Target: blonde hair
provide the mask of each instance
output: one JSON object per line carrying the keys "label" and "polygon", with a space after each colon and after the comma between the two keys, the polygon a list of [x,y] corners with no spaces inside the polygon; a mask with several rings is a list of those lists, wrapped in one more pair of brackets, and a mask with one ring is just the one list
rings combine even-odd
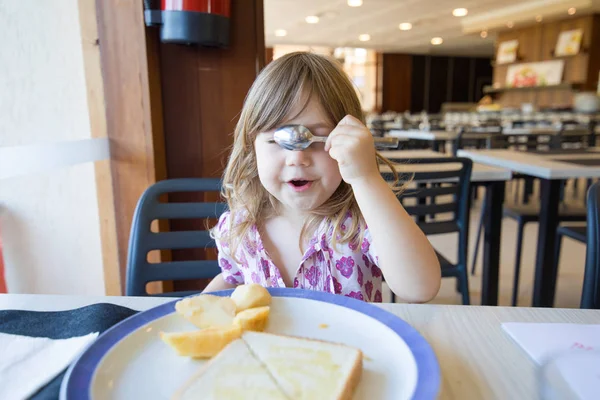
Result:
{"label": "blonde hair", "polygon": [[[365,123],[361,105],[351,82],[337,61],[328,57],[306,52],[293,52],[270,63],[257,77],[246,97],[234,134],[234,143],[224,173],[222,195],[227,201],[231,213],[229,230],[222,233],[221,239],[229,248],[231,257],[235,257],[237,249],[252,228],[277,213],[278,201],[261,184],[258,174],[254,143],[257,134],[273,129],[282,124],[296,104],[303,100],[307,103],[314,95],[318,99],[330,123],[335,127],[344,116],[349,114]],[[305,222],[300,235],[300,251],[307,242],[307,238],[315,232],[325,217],[329,227],[333,227],[333,246],[351,241],[362,243],[365,223],[350,185],[342,181],[332,196],[322,205],[311,212],[312,216]],[[396,182],[392,187],[396,192],[402,189],[398,184],[398,175],[392,164],[377,152],[378,162],[386,163],[390,167]],[[343,230],[342,225],[349,214],[353,222]],[[218,230],[213,228],[213,236]]]}

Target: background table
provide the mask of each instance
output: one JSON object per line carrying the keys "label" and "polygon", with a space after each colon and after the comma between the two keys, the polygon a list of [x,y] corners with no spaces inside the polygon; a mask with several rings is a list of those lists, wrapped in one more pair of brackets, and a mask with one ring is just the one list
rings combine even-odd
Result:
{"label": "background table", "polygon": [[[440,365],[442,377],[440,399],[538,399],[538,382],[536,376],[537,366],[527,355],[501,328],[501,322],[541,322],[600,323],[600,310],[580,310],[458,306],[396,304],[385,303],[378,306],[405,320],[420,332],[434,349]],[[70,309],[101,302],[113,303],[138,310],[145,310],[172,300],[168,298],[100,297],[0,294],[0,309],[14,309],[44,311],[57,311]]]}
{"label": "background table", "polygon": [[454,141],[458,136],[457,132],[450,132],[443,130],[437,130],[427,131],[415,129],[404,130],[392,129],[385,135],[392,137],[416,140],[427,141],[432,143],[432,147],[435,151],[444,152],[445,143]]}
{"label": "background table", "polygon": [[[553,306],[557,273],[554,267],[556,230],[558,226],[558,218],[561,182],[567,179],[600,177],[600,163],[593,165],[583,165],[576,162],[594,162],[600,160],[600,148],[589,148],[585,152],[569,150],[552,150],[547,152],[506,150],[460,150],[458,154],[472,159],[476,162],[507,169],[519,173],[535,177],[540,179],[540,220],[538,232],[538,240],[535,269],[535,278],[533,294],[533,307],[549,307]],[[503,196],[495,201],[502,204]]]}

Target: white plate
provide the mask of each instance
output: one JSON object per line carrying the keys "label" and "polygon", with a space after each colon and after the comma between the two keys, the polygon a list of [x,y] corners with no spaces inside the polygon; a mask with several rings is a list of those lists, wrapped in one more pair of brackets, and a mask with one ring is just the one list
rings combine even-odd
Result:
{"label": "white plate", "polygon": [[[373,305],[346,297],[321,292],[292,289],[269,289],[273,297],[267,332],[311,338],[343,343],[361,349],[364,355],[363,376],[353,399],[432,399],[436,397],[440,382],[439,367],[431,348],[418,332],[401,319]],[[205,362],[179,356],[159,338],[158,332],[180,331],[197,329],[174,311],[174,301],[132,316],[104,333],[81,356],[69,369],[61,387],[61,399],[118,399],[167,399]],[[232,291],[222,291],[214,294],[229,295]]]}

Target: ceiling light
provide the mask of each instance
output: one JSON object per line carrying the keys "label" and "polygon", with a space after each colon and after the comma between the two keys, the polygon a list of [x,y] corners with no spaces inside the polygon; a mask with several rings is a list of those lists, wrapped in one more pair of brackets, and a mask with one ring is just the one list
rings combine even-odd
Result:
{"label": "ceiling light", "polygon": [[431,44],[434,45],[441,45],[443,43],[443,39],[440,37],[435,37],[431,39]]}
{"label": "ceiling light", "polygon": [[574,15],[576,12],[576,8],[572,7],[567,10],[569,11],[567,11],[569,15]]}
{"label": "ceiling light", "polygon": [[371,38],[369,34],[362,34],[360,35],[359,36],[359,40],[363,42],[369,41]]}
{"label": "ceiling light", "polygon": [[399,24],[399,29],[403,31],[407,31],[411,29],[412,29],[412,25],[413,24],[406,22]]}
{"label": "ceiling light", "polygon": [[348,0],[347,2],[348,6],[353,7],[358,7],[362,6],[363,2],[362,0]]}
{"label": "ceiling light", "polygon": [[310,15],[312,16],[307,16],[305,19],[306,22],[310,24],[315,24],[319,22],[319,18],[318,16]]}
{"label": "ceiling light", "polygon": [[507,22],[507,26],[508,28],[512,28],[514,27],[514,23],[512,21],[508,21],[510,22]]}
{"label": "ceiling light", "polygon": [[457,8],[453,10],[452,13],[455,17],[463,17],[467,15],[468,14],[468,10],[465,8]]}
{"label": "ceiling light", "polygon": [[485,39],[486,37],[487,39],[488,34],[489,33],[485,30],[482,30],[480,34],[481,38]]}
{"label": "ceiling light", "polygon": [[283,37],[287,35],[287,31],[283,29],[279,29],[275,31],[275,36],[279,37]]}
{"label": "ceiling light", "polygon": [[544,18],[540,15],[537,15],[535,18],[535,19],[537,22],[541,22],[543,19]]}

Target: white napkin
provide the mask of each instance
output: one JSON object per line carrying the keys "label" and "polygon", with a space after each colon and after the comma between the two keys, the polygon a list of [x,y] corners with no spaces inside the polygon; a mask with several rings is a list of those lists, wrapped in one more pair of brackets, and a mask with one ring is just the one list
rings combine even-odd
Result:
{"label": "white napkin", "polygon": [[584,324],[554,323],[519,323],[511,322],[502,324],[502,328],[523,348],[536,363],[541,364],[549,357],[561,352],[571,350],[600,350],[600,325]]}
{"label": "white napkin", "polygon": [[556,323],[503,323],[502,327],[528,354],[537,364],[543,367],[543,375],[542,398],[575,398],[584,400],[591,399],[596,400],[600,391],[600,331],[600,325]]}
{"label": "white napkin", "polygon": [[0,333],[0,399],[7,400],[19,400],[28,398],[53,379],[62,371],[98,336],[97,332],[83,336],[57,340],[46,338],[32,337]]}

